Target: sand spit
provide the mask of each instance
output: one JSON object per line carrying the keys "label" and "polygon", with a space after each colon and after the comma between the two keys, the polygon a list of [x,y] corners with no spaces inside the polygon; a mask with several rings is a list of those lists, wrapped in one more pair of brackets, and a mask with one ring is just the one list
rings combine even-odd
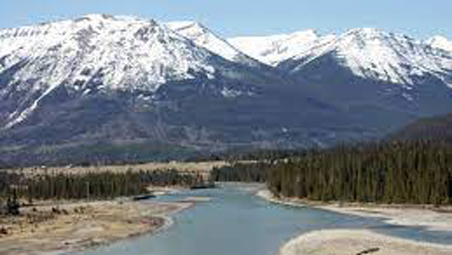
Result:
{"label": "sand spit", "polygon": [[104,201],[100,202],[82,202],[46,205],[37,206],[23,211],[22,216],[9,218],[5,217],[0,218],[0,229],[4,229],[8,233],[0,234],[0,255],[39,254],[45,254],[80,250],[94,246],[108,244],[122,239],[156,231],[165,227],[172,221],[167,217],[193,205],[192,203],[163,203],[151,202],[143,203],[128,201]]}
{"label": "sand spit", "polygon": [[448,255],[452,254],[452,246],[431,244],[406,240],[374,233],[367,230],[322,230],[308,233],[291,240],[282,247],[280,251],[280,255],[363,255],[365,254],[374,255]]}
{"label": "sand spit", "polygon": [[343,205],[339,204],[327,204],[329,205],[315,206],[318,208],[346,214],[354,215],[364,217],[370,217],[381,218],[387,223],[392,225],[422,227],[428,230],[435,231],[452,231],[452,207],[440,207],[442,208],[427,207],[423,208],[415,206],[407,206],[375,205],[371,204],[367,205],[358,204],[354,205],[348,204]]}

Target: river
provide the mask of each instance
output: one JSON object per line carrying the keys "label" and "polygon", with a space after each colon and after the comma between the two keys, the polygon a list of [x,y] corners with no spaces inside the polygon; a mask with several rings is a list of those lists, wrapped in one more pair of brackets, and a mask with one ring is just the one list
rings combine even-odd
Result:
{"label": "river", "polygon": [[171,227],[156,234],[143,236],[126,240],[78,253],[75,255],[199,255],[274,255],[278,254],[280,246],[295,236],[314,230],[337,228],[370,228],[378,232],[411,239],[448,244],[452,243],[452,232],[435,232],[413,227],[404,227],[388,225],[379,219],[357,217],[306,207],[293,207],[273,204],[253,195],[258,187],[254,185],[234,184],[223,184],[221,188],[215,189],[189,191],[171,195],[163,196],[157,199],[164,201],[178,201],[190,196],[210,197],[211,201],[197,203],[195,207],[173,216],[174,223]]}

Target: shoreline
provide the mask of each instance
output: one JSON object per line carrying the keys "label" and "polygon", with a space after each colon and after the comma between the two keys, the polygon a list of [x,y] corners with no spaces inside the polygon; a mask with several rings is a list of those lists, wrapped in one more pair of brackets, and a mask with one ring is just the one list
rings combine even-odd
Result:
{"label": "shoreline", "polygon": [[404,226],[421,227],[433,231],[452,231],[452,206],[435,207],[428,205],[395,205],[368,203],[351,203],[331,202],[311,201],[303,199],[293,198],[276,198],[268,189],[257,191],[256,195],[267,201],[284,205],[302,207],[308,206],[312,208],[325,210],[343,214],[365,217],[379,218],[388,224],[400,226]]}
{"label": "shoreline", "polygon": [[58,204],[46,204],[28,208],[18,217],[0,217],[0,227],[7,229],[8,234],[0,236],[0,255],[27,254],[64,254],[72,252],[80,252],[84,250],[148,234],[155,234],[171,227],[174,222],[171,216],[194,206],[194,202],[151,202],[143,203],[126,200],[113,201],[69,202]]}
{"label": "shoreline", "polygon": [[[281,247],[280,251],[280,255],[295,255],[306,254],[315,255],[370,254],[401,255],[419,255],[423,254],[440,255],[452,254],[452,245],[430,243],[400,238],[382,234],[366,229],[335,229],[333,230],[319,230],[303,234],[290,240]],[[314,202],[293,198],[276,198],[268,189],[257,191],[256,196],[270,202],[289,206],[308,207],[363,217],[368,217],[381,218],[385,222],[392,225],[407,226],[419,226],[429,230],[452,231],[452,217],[451,208],[447,207],[434,210],[436,208],[421,206],[385,205],[350,203],[337,203]]]}

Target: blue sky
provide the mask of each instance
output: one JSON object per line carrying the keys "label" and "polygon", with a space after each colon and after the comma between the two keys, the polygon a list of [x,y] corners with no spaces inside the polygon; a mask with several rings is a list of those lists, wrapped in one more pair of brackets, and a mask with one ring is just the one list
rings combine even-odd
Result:
{"label": "blue sky", "polygon": [[16,27],[46,21],[70,18],[92,13],[119,14],[132,15],[164,21],[179,20],[195,20],[203,23],[223,36],[227,37],[245,35],[268,35],[312,28],[317,30],[321,33],[340,32],[350,28],[363,27],[377,27],[388,31],[401,32],[416,37],[425,38],[438,34],[446,36],[452,40],[452,0],[310,0],[138,0],[0,0],[0,28]]}

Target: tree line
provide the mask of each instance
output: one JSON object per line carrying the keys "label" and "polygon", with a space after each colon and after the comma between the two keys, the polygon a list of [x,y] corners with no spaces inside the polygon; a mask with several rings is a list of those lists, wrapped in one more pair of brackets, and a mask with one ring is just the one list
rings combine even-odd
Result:
{"label": "tree line", "polygon": [[286,158],[299,157],[305,155],[306,150],[299,150],[289,149],[285,150],[281,149],[264,149],[249,151],[251,150],[244,150],[236,149],[232,151],[227,151],[222,153],[218,153],[203,155],[196,155],[198,156],[188,158],[186,161],[191,162],[216,161],[226,161],[230,162],[245,161],[260,161],[265,160],[267,161],[278,160]]}
{"label": "tree line", "polygon": [[141,195],[147,193],[147,187],[152,186],[180,186],[189,188],[194,187],[198,187],[211,182],[199,174],[186,173],[182,173],[176,170],[158,170],[156,171],[138,171],[134,172],[130,171],[121,173],[108,172],[79,174],[64,174],[35,176],[30,178],[11,172],[0,172],[0,207],[5,208],[14,201],[23,200],[33,201],[35,199],[111,199],[116,197]]}
{"label": "tree line", "polygon": [[235,163],[228,165],[213,168],[211,175],[211,179],[216,182],[260,182],[262,183],[267,181],[269,173],[269,168],[273,164],[267,161],[260,161],[262,162],[248,163]]}
{"label": "tree line", "polygon": [[280,163],[271,170],[268,180],[268,185],[271,191],[278,195],[326,201],[331,200],[388,203],[407,203],[443,205],[452,203],[452,145],[445,143],[426,141],[406,141],[402,142],[373,143],[356,146],[339,146],[332,149],[321,151],[314,151],[301,158],[285,163]]}

